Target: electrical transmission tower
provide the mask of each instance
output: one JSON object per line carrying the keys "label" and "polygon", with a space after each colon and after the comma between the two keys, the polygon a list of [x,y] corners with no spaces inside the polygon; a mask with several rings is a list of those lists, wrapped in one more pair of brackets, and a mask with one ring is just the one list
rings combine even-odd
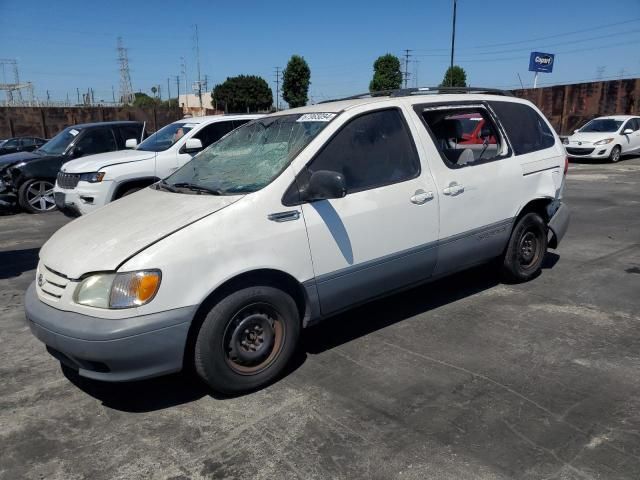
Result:
{"label": "electrical transmission tower", "polygon": [[409,49],[405,49],[405,53],[404,58],[405,62],[404,77],[404,88],[408,88],[408,82],[410,74],[409,69],[409,61],[411,56],[410,52],[413,50]]}
{"label": "electrical transmission tower", "polygon": [[130,75],[127,50],[124,46],[122,37],[118,37],[117,42],[118,59],[120,74],[120,100],[122,103],[129,104],[133,102],[134,98],[133,90]]}
{"label": "electrical transmission tower", "polygon": [[[2,69],[2,81],[0,84],[0,91],[4,91],[7,104],[11,106],[24,104],[24,100],[22,96],[22,90],[26,90],[29,96],[29,102],[34,102],[33,84],[30,82],[20,82],[18,66],[16,59],[0,59],[0,65]],[[11,69],[13,74],[13,82],[7,82],[6,77],[6,70],[7,66]]]}

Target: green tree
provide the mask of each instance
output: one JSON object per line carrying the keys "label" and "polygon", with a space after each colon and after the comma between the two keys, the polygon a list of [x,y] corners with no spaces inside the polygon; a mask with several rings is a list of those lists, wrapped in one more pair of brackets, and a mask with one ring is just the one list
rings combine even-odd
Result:
{"label": "green tree", "polygon": [[136,92],[138,93],[134,93],[134,97],[133,106],[136,107],[154,107],[158,105],[158,100],[147,95],[147,94],[140,92]]}
{"label": "green tree", "polygon": [[302,56],[296,55],[292,55],[283,73],[282,98],[293,108],[303,106],[307,104],[308,98],[308,93],[310,82],[310,69],[307,63]]}
{"label": "green tree", "polygon": [[248,113],[268,110],[271,106],[273,102],[273,97],[272,92],[267,82],[262,78],[258,76],[248,75],[240,75],[235,77],[229,77],[221,84],[216,85],[212,93],[212,98],[213,102],[219,108],[223,107],[226,112],[237,113]]}
{"label": "green tree", "polygon": [[370,83],[369,88],[370,92],[398,89],[401,85],[402,81],[402,73],[400,67],[400,62],[399,58],[391,54],[387,54],[377,58],[373,65],[374,71],[373,77]]}
{"label": "green tree", "polygon": [[464,69],[456,65],[448,68],[445,74],[441,87],[466,87],[466,73]]}

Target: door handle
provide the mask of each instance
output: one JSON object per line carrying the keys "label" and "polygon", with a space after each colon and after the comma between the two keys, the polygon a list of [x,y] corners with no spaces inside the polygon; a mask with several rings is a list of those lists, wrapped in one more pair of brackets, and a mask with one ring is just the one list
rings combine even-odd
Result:
{"label": "door handle", "polygon": [[279,223],[284,222],[296,220],[300,218],[300,212],[297,210],[292,210],[290,211],[286,211],[274,213],[268,215],[268,219]]}
{"label": "door handle", "polygon": [[410,199],[411,202],[418,205],[421,205],[434,198],[434,196],[433,192],[429,191],[430,192],[425,192],[424,190],[420,189],[415,192],[415,193]]}
{"label": "door handle", "polygon": [[443,189],[443,194],[448,195],[455,196],[463,192],[464,192],[464,186],[459,184],[456,182],[450,182],[449,186],[448,186]]}

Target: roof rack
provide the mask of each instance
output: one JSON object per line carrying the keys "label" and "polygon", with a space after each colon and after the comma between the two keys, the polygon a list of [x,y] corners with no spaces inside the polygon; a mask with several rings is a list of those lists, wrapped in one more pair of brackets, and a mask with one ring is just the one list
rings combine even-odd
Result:
{"label": "roof rack", "polygon": [[458,94],[462,93],[473,94],[486,94],[506,96],[514,96],[510,91],[493,88],[473,87],[449,87],[438,86],[434,87],[424,87],[397,89],[363,93],[341,98],[322,101],[318,103],[325,103],[348,100],[379,97],[386,96],[393,98],[418,95],[437,94]]}

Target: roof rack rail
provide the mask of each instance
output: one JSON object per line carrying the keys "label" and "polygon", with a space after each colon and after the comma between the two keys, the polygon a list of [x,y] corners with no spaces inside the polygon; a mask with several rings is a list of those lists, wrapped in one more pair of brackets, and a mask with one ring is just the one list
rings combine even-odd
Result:
{"label": "roof rack rail", "polygon": [[318,103],[325,103],[348,100],[386,96],[393,98],[417,95],[438,94],[458,94],[462,93],[473,94],[487,94],[507,96],[514,96],[510,91],[493,88],[475,87],[449,87],[438,86],[434,87],[422,87],[399,89],[387,90],[363,93],[341,98],[322,101]]}

